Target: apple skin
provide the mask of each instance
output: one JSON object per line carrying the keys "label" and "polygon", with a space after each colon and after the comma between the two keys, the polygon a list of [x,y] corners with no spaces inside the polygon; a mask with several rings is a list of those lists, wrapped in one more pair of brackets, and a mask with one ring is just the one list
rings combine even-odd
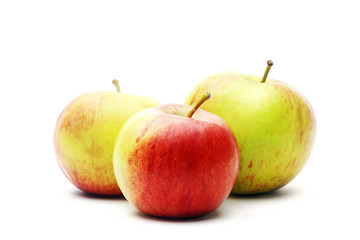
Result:
{"label": "apple skin", "polygon": [[239,163],[238,148],[233,134],[225,121],[219,117],[200,109],[195,112],[192,118],[184,117],[193,107],[185,105],[167,104],[142,111],[136,114],[127,121],[121,131],[115,144],[114,155],[114,169],[116,178],[126,199],[139,210],[146,214],[159,217],[174,218],[187,218],[201,216],[213,211],[223,203],[230,193],[237,175]]}
{"label": "apple skin", "polygon": [[200,82],[187,97],[185,104],[192,104],[202,92],[207,91],[212,92],[212,98],[204,103],[201,108],[222,117],[230,126],[234,132],[237,140],[241,159],[238,176],[232,192],[236,195],[246,195],[270,192],[285,186],[301,171],[308,159],[315,139],[316,125],[314,113],[310,104],[306,98],[287,84],[273,79],[267,79],[265,83],[261,83],[261,77],[253,76],[231,72],[224,72],[209,77]]}
{"label": "apple skin", "polygon": [[114,145],[117,136],[123,124],[134,114],[146,108],[152,107],[162,104],[155,99],[148,97],[136,96],[128,95],[117,92],[105,92],[99,91],[84,94],[80,96],[67,105],[58,118],[55,129],[54,138],[55,151],[58,164],[65,175],[76,187],[88,193],[100,195],[115,196],[121,196],[122,194],[118,186],[114,175],[112,158]]}

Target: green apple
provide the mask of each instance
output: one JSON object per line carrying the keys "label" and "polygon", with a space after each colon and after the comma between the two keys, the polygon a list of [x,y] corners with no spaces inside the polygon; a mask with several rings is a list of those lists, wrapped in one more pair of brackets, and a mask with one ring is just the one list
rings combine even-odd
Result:
{"label": "green apple", "polygon": [[263,193],[273,191],[282,187],[288,183],[301,171],[308,159],[314,142],[316,127],[314,112],[308,100],[297,91],[283,82],[267,78],[272,62],[268,60],[268,66],[263,77],[253,76],[231,72],[224,72],[209,77],[200,82],[191,92],[184,103],[191,105],[199,96],[202,92],[207,91],[211,92],[213,97],[203,104],[201,108],[218,115],[226,121],[234,131],[237,141],[240,154],[240,164],[237,179],[231,194],[243,195]]}
{"label": "green apple", "polygon": [[58,118],[55,129],[54,138],[54,142],[57,161],[61,169],[65,175],[75,186],[84,191],[93,194],[114,196],[117,195],[122,195],[115,178],[112,158],[115,140],[123,124],[134,114],[146,108],[152,107],[162,104],[158,101],[150,97],[127,95],[120,92],[119,83],[115,79],[113,82],[117,88],[117,92],[111,92],[99,91],[87,93],[80,96],[68,104]]}

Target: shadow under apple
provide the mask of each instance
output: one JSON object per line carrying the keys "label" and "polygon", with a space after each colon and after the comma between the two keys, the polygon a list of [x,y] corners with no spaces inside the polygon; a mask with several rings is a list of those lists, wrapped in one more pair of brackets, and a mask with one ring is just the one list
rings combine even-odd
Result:
{"label": "shadow under apple", "polygon": [[298,194],[300,193],[299,189],[292,188],[286,187],[288,188],[283,188],[270,192],[256,194],[250,195],[243,195],[229,194],[231,195],[227,198],[235,199],[254,200],[254,201],[259,200],[281,199],[293,197]]}
{"label": "shadow under apple", "polygon": [[74,190],[72,193],[73,196],[81,198],[97,200],[114,200],[119,201],[117,200],[126,201],[125,197],[123,196],[107,196],[99,195],[88,193],[78,190]]}
{"label": "shadow under apple", "polygon": [[216,219],[221,215],[221,211],[218,210],[220,209],[216,209],[216,210],[210,213],[203,216],[200,216],[188,218],[169,218],[153,216],[143,213],[137,210],[135,210],[134,214],[138,217],[146,220],[162,222],[175,222],[179,223],[198,222],[207,221]]}

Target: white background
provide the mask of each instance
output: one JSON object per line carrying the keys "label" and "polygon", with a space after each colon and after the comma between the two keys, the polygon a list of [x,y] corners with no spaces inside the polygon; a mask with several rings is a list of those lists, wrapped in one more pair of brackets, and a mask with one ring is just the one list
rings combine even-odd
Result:
{"label": "white background", "polygon": [[[0,239],[133,239],[142,237],[152,239],[232,238],[241,239],[301,239],[333,237],[344,239],[359,239],[359,213],[360,124],[359,109],[360,63],[359,8],[354,1],[247,1],[149,1],[0,1],[0,102],[1,106],[0,131],[1,160],[0,171],[1,196],[0,201]],[[229,198],[213,213],[202,218],[186,221],[175,221],[153,218],[141,214],[124,199],[112,199],[91,197],[77,190],[65,177],[56,164],[53,147],[53,131],[57,117],[68,102],[83,93],[95,90],[116,91],[111,82],[116,77],[120,82],[122,91],[129,94],[153,96],[165,103],[182,103],[190,90],[198,81],[212,74],[226,70],[258,75],[263,75],[267,59],[273,59],[274,65],[269,76],[292,85],[309,99],[315,110],[318,126],[316,142],[312,155],[302,172],[287,186],[274,193],[255,197]]]}

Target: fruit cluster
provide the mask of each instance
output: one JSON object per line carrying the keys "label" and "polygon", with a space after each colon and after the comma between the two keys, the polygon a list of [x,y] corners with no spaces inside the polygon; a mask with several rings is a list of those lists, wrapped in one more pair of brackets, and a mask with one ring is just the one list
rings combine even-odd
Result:
{"label": "fruit cluster", "polygon": [[263,78],[230,72],[225,72],[208,77],[199,83],[188,96],[184,104],[162,104],[154,98],[121,94],[118,82],[113,80],[118,92],[91,92],[80,96],[67,105],[59,117],[55,127],[54,142],[57,161],[65,176],[77,187],[87,193],[110,196],[123,196],[140,211],[150,215],[171,218],[185,218],[205,215],[220,206],[230,194],[239,195],[257,194],[273,191],[282,187],[291,181],[301,170],[309,157],[315,134],[315,120],[313,111],[308,101],[291,87],[279,81],[266,78],[273,63],[269,61]]}

